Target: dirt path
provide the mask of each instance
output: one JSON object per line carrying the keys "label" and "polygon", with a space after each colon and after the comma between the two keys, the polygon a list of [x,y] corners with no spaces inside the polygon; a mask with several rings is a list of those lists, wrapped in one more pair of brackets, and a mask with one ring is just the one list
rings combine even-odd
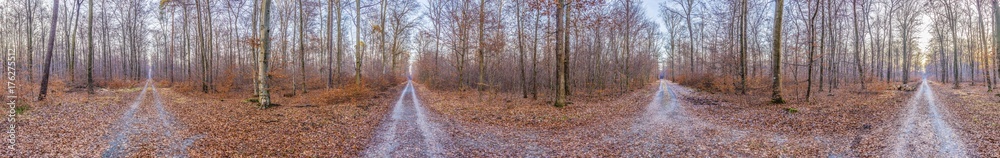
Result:
{"label": "dirt path", "polygon": [[622,154],[627,157],[655,157],[685,155],[742,155],[726,147],[735,142],[741,140],[750,132],[734,130],[706,122],[689,115],[682,104],[687,102],[679,100],[677,90],[686,90],[664,81],[660,85],[652,102],[647,106],[646,111],[629,130],[627,146],[630,150]]}
{"label": "dirt path", "polygon": [[109,143],[109,148],[102,152],[102,157],[121,157],[124,155],[124,151],[128,148],[129,135],[133,133],[132,127],[133,123],[137,121],[134,116],[139,106],[145,99],[150,82],[146,81],[139,95],[134,102],[131,103],[128,110],[124,113],[119,122],[113,128],[114,133],[112,139]]}
{"label": "dirt path", "polygon": [[392,109],[390,116],[387,121],[383,122],[378,129],[379,131],[373,141],[373,146],[369,146],[363,153],[364,157],[443,157],[443,152],[442,145],[438,139],[445,136],[435,123],[428,121],[427,112],[421,104],[415,93],[412,83],[408,82],[400,97]]}
{"label": "dirt path", "polygon": [[944,114],[946,109],[939,108],[934,92],[925,79],[920,85],[919,89],[911,100],[907,103],[907,107],[905,117],[901,118],[902,122],[902,127],[899,131],[896,138],[892,153],[892,157],[921,157],[925,156],[934,157],[944,157],[967,156],[966,149],[961,140],[950,126]]}
{"label": "dirt path", "polygon": [[[113,134],[107,149],[102,152],[101,157],[124,157],[140,155],[152,155],[158,157],[188,157],[187,152],[187,148],[195,140],[203,136],[195,136],[186,139],[174,133],[180,129],[175,125],[173,116],[164,107],[163,102],[155,85],[151,83],[153,81],[147,81],[139,96],[130,106],[120,119],[118,123],[112,127]],[[154,98],[151,102],[146,102],[147,93]]]}

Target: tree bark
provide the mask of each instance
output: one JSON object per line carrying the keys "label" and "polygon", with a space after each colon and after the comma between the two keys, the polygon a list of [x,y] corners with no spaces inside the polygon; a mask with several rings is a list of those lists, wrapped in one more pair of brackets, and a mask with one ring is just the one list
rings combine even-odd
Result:
{"label": "tree bark", "polygon": [[557,90],[556,90],[554,106],[558,107],[562,107],[566,105],[566,91],[565,87],[566,83],[566,73],[562,67],[567,65],[563,65],[564,55],[563,56],[565,46],[565,42],[563,37],[565,33],[565,29],[563,24],[565,19],[564,11],[566,6],[565,0],[557,0],[556,23],[556,42],[555,44],[556,48],[555,52],[556,62],[556,70]]}
{"label": "tree bark", "polygon": [[772,86],[773,92],[772,90],[771,103],[785,103],[784,99],[782,98],[781,81],[781,35],[783,11],[783,0],[776,0],[776,5],[774,17],[775,17],[773,33],[772,52],[772,79],[773,81]]}
{"label": "tree bark", "polygon": [[70,47],[67,51],[67,55],[66,60],[68,76],[70,79],[70,84],[75,83],[75,78],[76,46],[76,38],[77,32],[76,34],[77,28],[79,11],[82,1],[77,1],[73,16],[73,23],[69,23],[69,17],[66,18],[67,25],[73,24],[70,26],[66,26],[66,33],[71,32],[67,37],[69,41],[67,46]]}
{"label": "tree bark", "polygon": [[[328,0],[327,15],[327,24],[326,26],[327,30],[326,39],[327,37],[326,43],[327,41],[326,47],[327,59],[328,65],[327,73],[326,88],[330,90],[333,80],[333,68],[332,64],[336,64],[333,61],[333,55],[331,51],[332,47],[334,47],[332,37],[333,39],[333,29],[332,25],[333,21],[333,6],[335,5],[334,0]],[[336,4],[339,8],[339,0],[338,0]],[[337,39],[339,44],[339,35],[338,33]],[[339,16],[337,21],[339,26]],[[338,44],[338,50],[339,52],[339,46]],[[339,14],[339,9],[337,13]],[[339,32],[339,28],[338,31]]]}
{"label": "tree bark", "polygon": [[88,0],[88,44],[87,48],[88,52],[87,65],[87,90],[89,94],[94,94],[93,83],[94,82],[92,73],[93,69],[94,50],[93,33],[93,0]]}
{"label": "tree bark", "polygon": [[37,99],[39,101],[44,100],[47,94],[51,65],[51,61],[53,53],[53,48],[55,40],[55,32],[57,24],[58,14],[58,0],[53,0],[53,11],[50,28],[49,35],[49,40],[47,48],[44,66],[42,79],[40,84],[40,88],[39,95]]}
{"label": "tree bark", "polygon": [[953,54],[952,59],[953,57],[954,84],[953,88],[958,89],[960,88],[959,69],[958,58],[959,58],[958,54],[957,37],[957,30],[956,26],[957,20],[954,14],[955,14],[952,7],[955,7],[951,5],[947,6],[947,7],[949,19],[949,24],[950,24],[952,40]]}
{"label": "tree bark", "polygon": [[343,48],[343,41],[342,18],[342,8],[343,10],[342,0],[336,0],[336,13],[337,17],[336,22],[337,27],[336,30],[337,34],[336,51],[337,55],[336,60],[336,73],[336,77],[337,81],[340,81],[342,68]]}
{"label": "tree bark", "polygon": [[479,71],[478,74],[478,81],[476,84],[480,100],[482,97],[482,92],[487,84],[484,82],[485,66],[484,50],[485,48],[484,33],[485,35],[484,29],[485,15],[484,11],[485,5],[486,0],[482,0],[479,6],[479,10],[478,45],[477,62]]}
{"label": "tree bark", "polygon": [[269,77],[269,65],[270,55],[269,51],[270,47],[270,20],[271,0],[262,0],[260,11],[262,12],[260,25],[258,28],[261,36],[259,45],[260,47],[258,54],[258,68],[257,77],[259,82],[258,86],[260,107],[262,108],[270,106],[271,104],[269,89],[268,85]]}
{"label": "tree bark", "polygon": [[[355,78],[357,86],[363,86],[362,77],[362,62],[364,55],[362,48],[364,43],[360,40],[360,22],[361,16],[355,16],[356,20],[355,25],[356,31],[355,36],[356,36],[355,40],[356,44],[355,59],[356,57],[355,66]],[[356,14],[354,15],[360,15],[361,0],[356,0]]]}
{"label": "tree bark", "polygon": [[305,36],[304,32],[305,28],[304,7],[303,0],[299,0],[299,36],[300,58],[300,67],[301,83],[302,92],[303,94],[307,93],[306,81],[305,62],[306,62],[304,57],[305,55],[305,45],[304,36]]}
{"label": "tree bark", "polygon": [[[746,33],[748,20],[747,22],[748,6],[749,4],[747,0],[742,0],[740,5],[740,9],[739,30],[739,59],[740,65],[739,69],[740,81],[740,88],[741,94],[746,95],[747,87],[747,40]],[[810,77],[811,75],[811,59],[810,61]],[[809,95],[807,94],[807,100]],[[809,57],[811,58],[812,53]]]}
{"label": "tree bark", "polygon": [[[538,50],[539,36],[538,29],[533,29],[533,34],[534,34],[533,38],[532,63],[532,98],[533,100],[537,100],[537,83],[538,85],[537,77],[537,73],[538,73],[537,69],[538,57],[537,59],[538,54]],[[536,12],[535,14],[534,23],[533,27],[539,27],[539,23],[541,15],[540,13]]]}
{"label": "tree bark", "polygon": [[864,65],[861,58],[862,44],[861,45],[862,38],[860,29],[858,25],[858,20],[857,5],[857,0],[854,0],[852,4],[853,16],[854,14],[853,22],[855,35],[855,39],[854,41],[855,45],[855,49],[854,53],[856,66],[858,74],[860,78],[859,80],[861,84],[861,90],[866,90],[865,80]]}
{"label": "tree bark", "polygon": [[201,85],[203,93],[208,93],[208,69],[209,67],[207,59],[208,57],[207,46],[205,37],[204,32],[203,24],[202,22],[204,17],[202,15],[202,9],[200,6],[200,1],[195,2],[196,6],[198,31],[199,45],[199,52],[201,55],[200,61],[202,66],[201,70],[202,72],[202,78]]}
{"label": "tree bark", "polygon": [[[808,23],[809,23],[808,29],[809,39],[808,38],[809,45],[808,58],[807,83],[806,100],[809,101],[811,95],[813,70],[813,64],[815,60],[814,57],[815,51],[814,53],[815,43],[815,18],[819,12],[819,1],[817,1],[816,6],[812,14],[809,19]],[[745,84],[745,79],[743,80],[744,84]],[[745,71],[745,69],[741,71]],[[743,55],[743,53],[740,54]],[[744,93],[745,95],[745,90]]]}
{"label": "tree bark", "polygon": [[517,47],[519,56],[520,76],[521,82],[522,98],[527,98],[527,85],[525,71],[525,53],[523,45],[523,31],[522,18],[521,7],[524,0],[514,0],[518,3],[515,6],[515,13],[517,29],[516,31],[517,37]]}

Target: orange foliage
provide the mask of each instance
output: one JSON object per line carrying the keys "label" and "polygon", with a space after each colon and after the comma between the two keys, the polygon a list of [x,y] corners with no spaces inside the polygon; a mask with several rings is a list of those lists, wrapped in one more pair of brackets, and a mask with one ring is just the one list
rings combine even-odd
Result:
{"label": "orange foliage", "polygon": [[676,82],[682,85],[693,88],[709,92],[713,92],[730,93],[735,92],[738,84],[738,80],[730,77],[725,76],[721,76],[713,74],[698,74],[694,75],[682,74],[677,76],[676,77]]}
{"label": "orange foliage", "polygon": [[355,84],[351,84],[346,86],[342,88],[330,90],[320,91],[321,97],[316,97],[317,101],[331,105],[334,105],[344,103],[354,103],[366,100],[372,97],[375,93],[370,89],[366,87]]}

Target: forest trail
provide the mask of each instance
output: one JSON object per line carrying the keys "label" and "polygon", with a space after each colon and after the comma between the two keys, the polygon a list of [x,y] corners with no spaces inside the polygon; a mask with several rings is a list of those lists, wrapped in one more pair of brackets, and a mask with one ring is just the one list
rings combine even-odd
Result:
{"label": "forest trail", "polygon": [[744,138],[748,132],[729,129],[725,127],[712,124],[691,116],[685,112],[685,102],[680,100],[677,90],[688,92],[680,86],[669,84],[666,80],[661,80],[659,87],[652,102],[647,107],[645,111],[629,130],[627,147],[636,150],[624,153],[625,157],[658,157],[687,154],[704,155],[730,155],[735,153],[717,147],[724,146]]}
{"label": "forest trail", "polygon": [[[170,112],[164,109],[164,106],[158,90],[151,80],[147,80],[140,94],[121,118],[118,124],[112,127],[113,137],[109,143],[109,148],[103,151],[101,157],[130,157],[138,155],[142,155],[160,157],[188,157],[187,148],[202,135],[187,138],[174,134],[178,129],[173,120],[175,120]],[[150,106],[144,106],[147,100],[147,94],[151,94],[153,100]]]}
{"label": "forest trail", "polygon": [[407,84],[392,110],[389,118],[378,127],[376,136],[373,140],[373,146],[369,146],[363,153],[364,157],[443,157],[444,150],[438,140],[441,136],[445,136],[439,127],[432,122],[428,121],[428,116],[426,110],[421,104],[415,93],[412,83],[408,80]]}
{"label": "forest trail", "polygon": [[939,110],[933,89],[928,85],[928,81],[924,79],[914,97],[907,103],[907,107],[905,115],[902,119],[902,129],[898,132],[892,153],[892,157],[962,157],[967,156],[966,149],[960,138],[949,125],[944,115],[945,111]]}

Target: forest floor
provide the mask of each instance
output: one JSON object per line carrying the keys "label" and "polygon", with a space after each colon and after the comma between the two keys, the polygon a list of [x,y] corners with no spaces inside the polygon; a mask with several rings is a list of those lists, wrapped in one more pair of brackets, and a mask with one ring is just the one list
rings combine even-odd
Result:
{"label": "forest floor", "polygon": [[892,140],[899,123],[896,121],[913,92],[884,89],[857,91],[860,86],[843,84],[836,88],[814,93],[810,100],[806,101],[803,94],[793,95],[785,94],[786,104],[770,104],[770,92],[766,90],[748,91],[748,95],[699,93],[684,99],[694,104],[690,108],[694,115],[716,124],[725,125],[735,129],[771,134],[771,143],[775,144],[774,150],[765,150],[761,155],[776,156],[807,155],[831,157],[875,157],[885,155],[884,149],[891,145],[885,143]]}
{"label": "forest floor", "polygon": [[[439,120],[450,134],[455,142],[447,154],[453,156],[591,156],[761,156],[767,157],[805,155],[843,157],[863,157],[891,155],[893,142],[903,125],[906,109],[915,106],[908,103],[918,92],[874,88],[864,91],[856,91],[858,85],[843,85],[830,91],[817,92],[809,102],[800,96],[786,96],[787,104],[770,104],[768,93],[761,90],[745,95],[708,93],[694,90],[666,81],[661,85],[645,89],[609,101],[580,101],[564,108],[555,108],[542,101],[521,100],[519,95],[486,95],[482,100],[473,92],[435,92],[419,88],[432,112],[441,113]],[[476,104],[488,99],[489,105]]]}
{"label": "forest floor", "polygon": [[1,156],[31,155],[42,157],[94,157],[98,156],[157,157],[216,157],[220,156],[331,157],[359,154],[371,140],[375,128],[386,115],[390,104],[396,99],[391,94],[399,91],[403,86],[390,87],[384,91],[377,92],[369,98],[356,102],[329,104],[324,101],[324,92],[319,90],[294,97],[274,96],[273,100],[283,105],[262,110],[243,98],[232,95],[205,95],[198,92],[177,92],[171,88],[159,88],[163,83],[146,85],[139,81],[134,87],[118,89],[102,89],[92,96],[77,88],[71,91],[54,90],[47,101],[29,103],[31,108],[18,116],[18,140],[16,152],[4,152]]}
{"label": "forest floor", "polygon": [[942,108],[949,110],[941,113],[944,115],[950,116],[948,122],[958,135],[971,156],[976,157],[1000,157],[1000,90],[995,89],[993,92],[987,92],[986,88],[981,85],[971,87],[966,83],[962,83],[960,89],[953,89],[953,84],[946,84],[931,82],[930,87],[938,91],[933,95],[936,95],[939,103],[945,103]]}
{"label": "forest floor", "polygon": [[[843,85],[831,91],[816,92],[809,102],[799,95],[786,95],[787,104],[769,104],[769,93],[761,89],[750,91],[748,95],[703,92],[665,81],[621,95],[578,92],[569,99],[574,103],[562,108],[553,107],[544,95],[535,100],[508,93],[484,93],[481,99],[475,91],[433,91],[418,83],[399,85],[375,92],[370,97],[356,102],[330,103],[324,100],[329,93],[318,90],[292,97],[275,96],[274,101],[283,105],[261,110],[244,98],[233,95],[205,95],[198,92],[178,92],[162,83],[145,85],[141,81],[131,88],[98,90],[97,94],[89,95],[77,88],[56,89],[48,101],[36,102],[18,118],[18,150],[1,156],[21,155],[87,157],[100,155],[209,157],[216,156],[345,157],[420,154],[433,157],[620,157],[697,157],[712,156],[761,157],[802,156],[864,157],[907,155],[909,151],[931,152],[942,151],[960,152],[979,157],[996,157],[1000,150],[1000,97],[985,92],[985,87],[965,87],[957,89],[930,81],[925,87],[916,81],[917,91],[902,91],[885,88],[859,92],[857,85]],[[936,142],[957,142],[952,149],[931,145]],[[943,129],[952,129],[954,134],[941,139]]]}

